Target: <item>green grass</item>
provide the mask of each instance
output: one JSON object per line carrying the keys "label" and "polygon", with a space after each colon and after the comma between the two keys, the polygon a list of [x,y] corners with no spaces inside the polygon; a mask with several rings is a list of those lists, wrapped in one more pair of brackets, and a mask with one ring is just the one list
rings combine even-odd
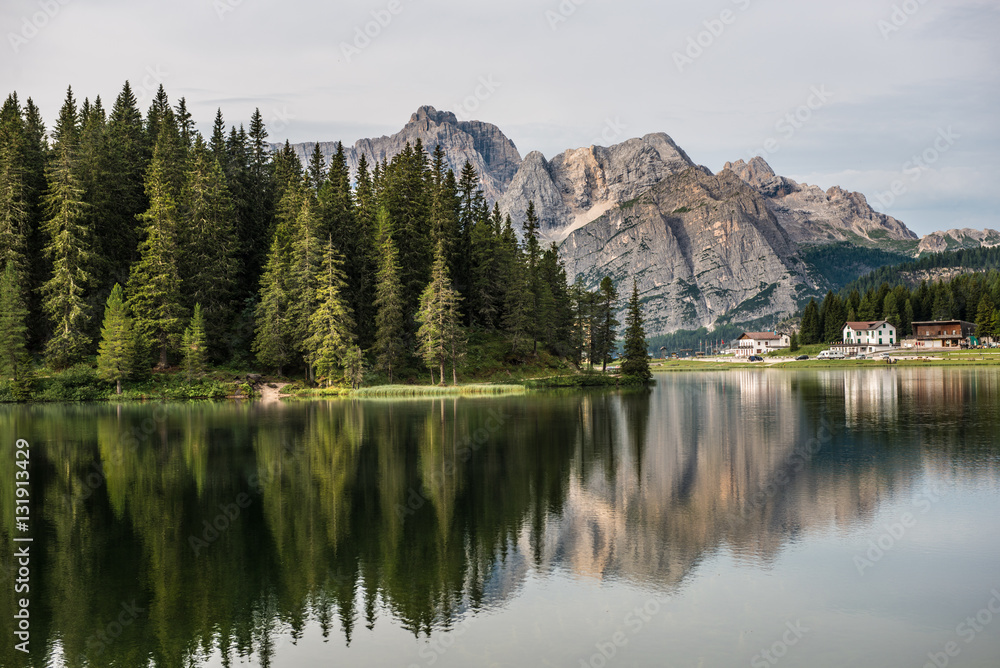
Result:
{"label": "green grass", "polygon": [[114,383],[104,381],[97,377],[95,363],[91,360],[57,372],[43,367],[36,367],[30,380],[20,388],[15,387],[10,380],[0,380],[0,403],[20,401],[43,402],[133,401],[156,400],[222,399],[240,393],[240,385],[231,372],[215,371],[208,373],[201,379],[189,384],[183,372],[150,373],[146,378],[123,381],[123,394],[117,395]]}
{"label": "green grass", "polygon": [[576,374],[560,375],[530,380],[525,382],[526,387],[533,389],[564,388],[605,387],[615,387],[622,383],[618,376],[599,372],[587,372]]}
{"label": "green grass", "polygon": [[362,388],[350,393],[350,396],[367,398],[372,397],[386,398],[397,397],[428,396],[491,396],[524,393],[525,385],[509,384],[488,385],[484,384],[469,384],[467,385],[435,386],[427,385],[386,385]]}
{"label": "green grass", "polygon": [[778,350],[769,352],[765,356],[769,358],[776,358],[789,357],[794,358],[804,354],[813,359],[819,352],[830,348],[830,344],[813,344],[801,346],[794,353],[788,349]]}
{"label": "green grass", "polygon": [[760,363],[729,361],[701,361],[685,359],[678,360],[667,360],[658,365],[651,365],[651,369],[654,373],[661,372],[690,371],[695,370],[699,371],[704,370],[722,370],[746,368],[758,368],[766,366]]}

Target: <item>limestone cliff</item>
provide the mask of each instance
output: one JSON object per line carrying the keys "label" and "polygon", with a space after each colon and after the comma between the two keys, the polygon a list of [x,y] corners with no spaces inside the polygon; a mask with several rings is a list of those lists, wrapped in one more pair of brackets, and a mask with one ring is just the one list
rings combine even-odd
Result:
{"label": "limestone cliff", "polygon": [[638,198],[616,206],[594,221],[570,233],[560,247],[570,281],[580,277],[592,290],[604,275],[611,275],[623,291],[631,277],[637,278],[649,334],[712,326],[721,315],[738,323],[796,311],[801,294],[817,288],[796,252],[797,248],[768,207],[763,197],[729,170],[713,176],[693,166],[678,174],[666,177]]}
{"label": "limestone cliff", "polygon": [[593,146],[566,151],[547,161],[541,153],[533,152],[526,157],[500,201],[501,211],[510,214],[518,228],[530,200],[534,201],[540,220],[540,230],[544,238],[559,241],[575,230],[596,219],[617,205],[637,197],[667,177],[690,168],[695,165],[667,134],[654,133],[609,147]]}

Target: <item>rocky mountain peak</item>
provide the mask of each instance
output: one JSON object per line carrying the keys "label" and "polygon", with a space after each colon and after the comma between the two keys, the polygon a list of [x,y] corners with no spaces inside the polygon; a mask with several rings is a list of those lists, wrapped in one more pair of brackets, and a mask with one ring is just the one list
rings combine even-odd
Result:
{"label": "rocky mountain peak", "polygon": [[[392,135],[358,140],[353,147],[345,150],[346,158],[354,178],[361,154],[365,155],[370,165],[392,158],[403,151],[407,143],[413,145],[419,139],[428,153],[432,153],[438,144],[443,148],[447,164],[458,175],[467,160],[472,164],[480,178],[485,196],[491,203],[497,201],[508,187],[521,163],[521,157],[514,143],[502,133],[497,126],[479,121],[460,121],[452,111],[440,111],[429,105],[424,105],[411,115],[409,122],[398,132]],[[313,141],[292,145],[302,162],[307,162],[316,145]],[[337,142],[320,142],[319,147],[328,165],[336,150]]]}
{"label": "rocky mountain peak", "polygon": [[667,177],[695,166],[689,157],[665,133],[653,133],[608,147],[593,146],[568,150],[547,161],[541,153],[533,152],[526,157],[500,202],[501,210],[510,214],[516,224],[522,221],[529,201],[534,201],[539,216],[542,237],[553,240],[561,240],[574,230],[596,219],[615,206],[637,197]]}
{"label": "rocky mountain peak", "polygon": [[409,123],[413,124],[426,120],[438,124],[458,124],[458,120],[456,116],[453,112],[445,111],[440,111],[429,105],[425,105],[418,108],[416,112],[411,115]]}
{"label": "rocky mountain peak", "polygon": [[726,162],[722,171],[730,170],[751,186],[759,188],[768,184],[776,177],[775,173],[766,161],[761,156],[754,156],[748,163],[741,159],[734,162]]}

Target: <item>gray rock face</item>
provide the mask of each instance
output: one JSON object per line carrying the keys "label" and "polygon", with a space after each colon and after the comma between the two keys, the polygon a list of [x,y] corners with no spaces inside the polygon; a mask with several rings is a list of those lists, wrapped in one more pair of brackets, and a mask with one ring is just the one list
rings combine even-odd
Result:
{"label": "gray rock face", "polygon": [[[344,148],[353,177],[356,173],[358,161],[363,153],[371,166],[377,161],[388,160],[403,151],[407,142],[413,145],[418,138],[429,155],[439,143],[444,150],[448,164],[458,176],[467,159],[480,176],[485,196],[492,202],[497,201],[510,184],[521,162],[521,157],[515,145],[494,125],[478,121],[459,121],[454,113],[437,110],[430,106],[423,106],[416,111],[401,131],[393,135],[359,140],[350,148]],[[305,165],[315,146],[315,141],[292,145]],[[332,156],[336,151],[336,142],[320,142],[320,150],[328,165]]]}
{"label": "gray rock face", "polygon": [[888,240],[915,241],[919,237],[896,219],[873,210],[861,193],[847,191],[835,186],[824,192],[821,188],[804,184],[776,175],[763,158],[756,156],[747,163],[742,160],[725,164],[723,171],[731,171],[761,194],[781,225],[795,242],[803,244],[819,244],[843,241],[857,241],[857,237],[873,242]]}
{"label": "gray rock face", "polygon": [[713,326],[720,316],[740,322],[796,311],[801,292],[817,288],[796,255],[796,246],[772,214],[764,198],[730,170],[714,176],[692,167],[663,179],[642,196],[614,207],[596,220],[570,233],[559,247],[571,282],[579,276],[590,289],[595,289],[603,276],[610,275],[623,291],[632,277],[637,278],[649,335],[684,329]]}
{"label": "gray rock face", "polygon": [[972,248],[1000,246],[1000,232],[992,229],[978,230],[966,228],[934,232],[923,237],[917,248],[918,253],[940,252],[950,250],[956,250],[964,248]]}
{"label": "gray rock face", "polygon": [[637,138],[609,147],[594,146],[566,151],[547,161],[540,153],[532,152],[525,159],[499,202],[502,212],[510,214],[518,229],[530,200],[534,201],[540,220],[540,231],[544,238],[559,241],[576,229],[596,219],[617,205],[637,197],[667,177],[692,167],[694,163],[666,134],[656,133]]}

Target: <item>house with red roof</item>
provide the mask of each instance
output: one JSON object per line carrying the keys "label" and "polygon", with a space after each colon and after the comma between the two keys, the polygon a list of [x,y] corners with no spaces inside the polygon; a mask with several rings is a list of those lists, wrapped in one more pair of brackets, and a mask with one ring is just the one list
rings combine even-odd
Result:
{"label": "house with red roof", "polygon": [[761,355],[773,350],[790,348],[790,338],[788,334],[772,332],[744,332],[736,341],[736,357],[748,357],[754,355]]}
{"label": "house with red roof", "polygon": [[891,350],[897,347],[899,343],[895,326],[884,320],[877,321],[854,321],[845,323],[843,330],[843,343],[835,347],[846,354],[872,353]]}

